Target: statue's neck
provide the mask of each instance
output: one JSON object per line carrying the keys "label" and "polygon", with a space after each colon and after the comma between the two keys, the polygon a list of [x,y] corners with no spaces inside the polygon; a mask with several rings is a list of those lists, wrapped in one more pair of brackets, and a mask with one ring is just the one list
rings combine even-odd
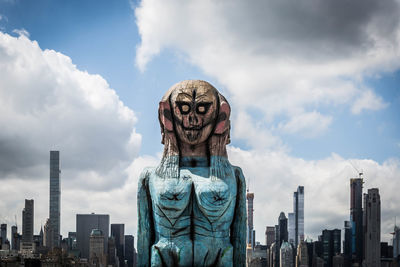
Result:
{"label": "statue's neck", "polygon": [[181,166],[192,167],[204,167],[208,166],[208,154],[206,142],[205,142],[201,144],[192,145],[185,143],[181,143],[180,150],[180,154],[181,158],[180,163]]}
{"label": "statue's neck", "polygon": [[206,142],[201,143],[201,144],[192,145],[185,143],[182,142],[180,145],[180,156],[183,157],[208,157],[208,154]]}

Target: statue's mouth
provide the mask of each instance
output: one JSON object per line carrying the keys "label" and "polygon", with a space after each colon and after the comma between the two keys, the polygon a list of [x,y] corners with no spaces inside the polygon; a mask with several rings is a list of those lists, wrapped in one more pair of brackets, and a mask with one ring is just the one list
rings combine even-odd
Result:
{"label": "statue's mouth", "polygon": [[186,127],[182,125],[182,128],[186,131],[199,131],[203,129],[203,126],[202,125],[196,126],[194,126]]}
{"label": "statue's mouth", "polygon": [[199,137],[201,133],[202,132],[198,129],[187,129],[187,127],[184,131],[184,132],[186,136],[189,141],[196,141]]}

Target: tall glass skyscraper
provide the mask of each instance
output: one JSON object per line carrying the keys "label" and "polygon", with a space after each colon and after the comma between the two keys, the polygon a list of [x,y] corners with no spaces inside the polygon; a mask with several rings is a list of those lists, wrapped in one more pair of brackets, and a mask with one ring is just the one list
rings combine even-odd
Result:
{"label": "tall glass skyscraper", "polygon": [[295,222],[296,222],[295,217],[295,213],[288,213],[288,242],[294,245],[295,243],[295,227],[296,229]]}
{"label": "tall glass skyscraper", "polygon": [[363,259],[363,217],[362,204],[363,178],[351,178],[350,181],[350,219],[352,231],[352,253],[355,258],[355,262],[361,264]]}
{"label": "tall glass skyscraper", "polygon": [[298,188],[296,192],[294,192],[293,201],[293,208],[295,216],[295,247],[297,247],[300,242],[300,241],[304,241],[304,186],[298,186]]}
{"label": "tall glass skyscraper", "polygon": [[60,171],[60,155],[59,151],[50,151],[50,190],[49,213],[49,221],[51,229],[53,234],[49,244],[48,245],[51,249],[55,247],[60,247]]}

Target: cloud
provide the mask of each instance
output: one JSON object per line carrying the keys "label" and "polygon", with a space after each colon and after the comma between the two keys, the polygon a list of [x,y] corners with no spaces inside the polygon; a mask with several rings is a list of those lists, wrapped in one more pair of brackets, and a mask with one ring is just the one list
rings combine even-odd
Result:
{"label": "cloud", "polygon": [[343,228],[343,222],[349,219],[350,187],[349,179],[358,176],[351,164],[354,164],[364,171],[364,193],[369,188],[379,188],[381,198],[382,230],[382,240],[389,241],[391,232],[393,228],[393,219],[398,213],[397,204],[400,200],[397,190],[399,185],[398,178],[400,174],[400,159],[391,159],[380,164],[372,160],[364,159],[345,159],[336,154],[320,160],[307,161],[300,158],[292,157],[281,151],[273,151],[245,150],[235,147],[229,147],[229,155],[231,163],[242,167],[250,191],[255,192],[254,206],[255,212],[254,217],[257,240],[263,242],[265,227],[277,224],[279,213],[283,210],[286,214],[293,211],[293,193],[299,185],[305,186],[305,235],[315,239],[321,234],[323,229]]}
{"label": "cloud", "polygon": [[[400,65],[400,10],[398,1],[393,0],[381,2],[371,1],[326,1],[318,0],[305,2],[281,1],[253,1],[251,5],[241,1],[175,1],[143,0],[135,10],[137,24],[141,38],[141,42],[136,51],[136,63],[143,72],[148,62],[165,49],[172,49],[184,55],[187,61],[197,66],[208,75],[214,78],[228,90],[234,107],[245,110],[249,108],[259,111],[269,130],[278,127],[272,120],[279,116],[291,121],[298,114],[310,114],[323,108],[345,105],[352,109],[353,102],[364,102],[365,88],[364,79],[373,75],[398,69]],[[315,125],[309,124],[304,132],[314,131]],[[366,108],[355,108],[361,112],[371,107]],[[313,134],[323,133],[324,130]]]}
{"label": "cloud", "polygon": [[285,122],[281,122],[278,129],[285,133],[294,134],[299,133],[306,137],[314,137],[318,135],[327,130],[332,121],[332,116],[324,116],[318,112],[314,111],[312,112],[298,114],[294,115],[289,121]]}
{"label": "cloud", "polygon": [[388,103],[385,103],[381,97],[376,95],[370,90],[366,91],[364,91],[360,97],[355,101],[351,109],[352,113],[355,114],[359,114],[364,110],[379,110],[384,108],[388,106]]}
{"label": "cloud", "polygon": [[63,208],[62,219],[68,227],[63,226],[63,232],[74,230],[73,220],[76,212],[106,211],[111,213],[113,199],[120,201],[119,194],[123,197],[128,197],[128,192],[121,194],[127,190],[134,191],[129,183],[131,178],[128,171],[133,161],[138,155],[141,143],[141,135],[136,132],[135,126],[137,119],[134,112],[121,101],[116,93],[100,75],[90,74],[77,68],[69,57],[53,50],[42,50],[36,41],[31,41],[28,34],[21,33],[18,38],[0,32],[0,126],[0,172],[2,203],[0,207],[0,220],[14,222],[14,214],[20,214],[25,198],[34,198],[36,203],[35,208],[36,218],[43,223],[48,213],[49,150],[60,150],[61,170],[62,204]]}

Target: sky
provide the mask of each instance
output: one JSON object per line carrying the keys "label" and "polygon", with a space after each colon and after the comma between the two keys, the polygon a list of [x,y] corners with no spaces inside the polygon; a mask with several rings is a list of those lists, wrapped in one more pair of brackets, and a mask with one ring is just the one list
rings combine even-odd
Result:
{"label": "sky", "polygon": [[381,1],[311,0],[296,2],[285,0],[256,0],[250,5],[244,1],[179,0],[101,1],[0,0],[0,222],[12,226],[16,221],[20,230],[24,199],[35,199],[35,233],[39,231],[48,216],[49,182],[49,150],[60,150],[61,164],[61,235],[66,236],[69,231],[75,231],[76,213],[110,214],[110,223],[125,223],[125,233],[136,235],[137,216],[136,199],[138,177],[144,167],[157,165],[161,157],[162,145],[157,113],[158,103],[165,92],[175,83],[187,79],[201,79],[210,82],[227,98],[231,106],[231,144],[227,147],[231,163],[242,168],[250,191],[255,193],[254,202],[256,239],[264,244],[264,227],[277,224],[279,212],[293,212],[292,195],[299,185],[305,186],[305,235],[315,240],[323,229],[343,228],[343,222],[349,219],[349,179],[363,172],[364,190],[376,187],[380,189],[382,220],[381,229],[383,241],[390,241],[395,218],[400,216],[400,79],[400,2],[396,0]]}

